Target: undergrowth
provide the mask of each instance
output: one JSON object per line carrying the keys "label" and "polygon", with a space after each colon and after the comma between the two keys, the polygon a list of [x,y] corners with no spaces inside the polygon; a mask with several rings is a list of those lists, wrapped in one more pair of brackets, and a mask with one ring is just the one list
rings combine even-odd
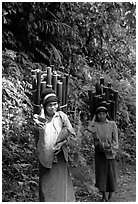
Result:
{"label": "undergrowth", "polygon": [[[2,145],[2,180],[3,202],[23,202],[38,201],[38,179],[39,181],[38,172],[38,162],[35,151],[34,131],[32,117],[33,113],[32,106],[31,79],[30,78],[31,74],[30,70],[36,67],[43,68],[43,64],[39,65],[30,61],[25,54],[17,53],[7,49],[3,54],[2,99],[2,130],[3,134]],[[87,201],[89,199],[94,201],[97,190],[94,186],[94,177],[92,178],[94,171],[94,155],[93,140],[90,134],[86,133],[85,130],[90,120],[88,97],[87,91],[89,88],[94,89],[94,84],[96,81],[103,74],[93,69],[92,78],[87,76],[88,72],[83,75],[84,81],[80,73],[80,80],[76,80],[74,77],[70,77],[69,85],[69,92],[68,111],[67,113],[75,129],[77,136],[77,141],[78,145],[70,151],[70,160],[69,164],[73,179],[74,188],[76,193],[76,197],[77,201]],[[104,75],[105,77],[105,81],[112,80],[114,88],[119,90],[119,106],[117,122],[119,130],[119,139],[120,147],[117,160],[126,163],[135,164],[135,159],[136,142],[135,133],[135,125],[136,121],[135,110],[135,80],[131,79],[128,87],[128,81],[123,81],[117,86],[120,81],[115,81],[111,74],[109,73]]]}

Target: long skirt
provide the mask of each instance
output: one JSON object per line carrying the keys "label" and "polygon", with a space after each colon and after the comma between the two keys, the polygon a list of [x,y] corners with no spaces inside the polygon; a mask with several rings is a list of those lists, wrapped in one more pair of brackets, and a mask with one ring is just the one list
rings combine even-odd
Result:
{"label": "long skirt", "polygon": [[70,176],[68,168],[67,163],[64,158],[63,152],[60,152],[57,156],[57,163],[53,163],[52,169],[46,168],[40,164],[39,171],[40,172],[39,179],[40,177],[39,184],[39,194],[40,202],[75,202],[75,198],[72,181]]}
{"label": "long skirt", "polygon": [[114,192],[116,187],[116,181],[115,164],[115,159],[106,159],[106,156],[104,152],[99,151],[99,149],[97,146],[95,149],[95,172],[96,182],[95,186],[98,188],[100,192]]}

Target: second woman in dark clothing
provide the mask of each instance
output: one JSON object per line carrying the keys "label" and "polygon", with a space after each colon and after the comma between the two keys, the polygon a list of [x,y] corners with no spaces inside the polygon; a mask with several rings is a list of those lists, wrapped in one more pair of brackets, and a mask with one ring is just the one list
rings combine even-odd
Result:
{"label": "second woman in dark clothing", "polygon": [[[112,193],[115,191],[116,187],[116,183],[115,162],[115,158],[116,152],[118,148],[118,132],[117,127],[115,122],[107,119],[107,111],[106,107],[102,106],[97,109],[96,114],[93,120],[90,124],[89,129],[92,133],[94,138],[95,154],[95,172],[96,182],[95,186],[100,190],[98,191],[102,193],[102,201],[105,202],[111,198],[112,197]],[[107,198],[106,192],[110,192],[109,193]]]}

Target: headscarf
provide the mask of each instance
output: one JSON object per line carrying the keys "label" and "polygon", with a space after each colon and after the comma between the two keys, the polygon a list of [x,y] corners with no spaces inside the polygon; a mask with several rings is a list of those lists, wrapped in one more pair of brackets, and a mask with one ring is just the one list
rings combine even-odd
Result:
{"label": "headscarf", "polygon": [[41,102],[43,105],[44,106],[51,102],[58,102],[58,99],[54,91],[55,90],[53,90],[50,88],[46,88],[41,94]]}

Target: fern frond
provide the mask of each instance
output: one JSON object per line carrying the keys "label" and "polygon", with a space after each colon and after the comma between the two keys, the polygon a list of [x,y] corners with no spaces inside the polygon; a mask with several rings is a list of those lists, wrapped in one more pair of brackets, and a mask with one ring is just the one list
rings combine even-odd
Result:
{"label": "fern frond", "polygon": [[60,51],[58,50],[57,49],[51,42],[50,44],[51,46],[55,56],[56,60],[60,62],[62,65],[62,60],[61,59],[62,55]]}

